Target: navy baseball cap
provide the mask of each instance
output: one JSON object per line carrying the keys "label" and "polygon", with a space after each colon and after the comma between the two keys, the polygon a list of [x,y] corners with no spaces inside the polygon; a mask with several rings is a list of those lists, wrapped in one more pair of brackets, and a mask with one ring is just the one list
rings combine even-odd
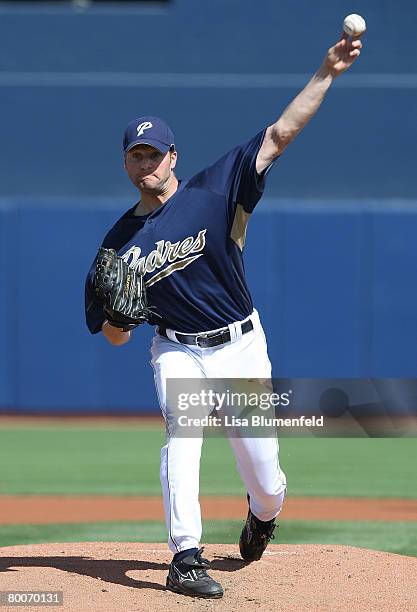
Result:
{"label": "navy baseball cap", "polygon": [[136,145],[141,144],[146,144],[158,149],[162,153],[166,153],[174,144],[174,135],[170,128],[162,119],[152,116],[145,116],[132,120],[127,126],[124,134],[123,147],[125,154]]}

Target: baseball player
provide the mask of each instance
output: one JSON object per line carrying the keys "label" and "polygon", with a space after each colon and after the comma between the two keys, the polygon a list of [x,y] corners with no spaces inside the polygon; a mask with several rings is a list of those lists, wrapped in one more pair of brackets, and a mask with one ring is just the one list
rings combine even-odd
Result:
{"label": "baseball player", "polygon": [[[154,379],[162,413],[167,422],[173,409],[167,396],[166,381],[173,378],[232,378],[271,379],[271,369],[264,332],[245,280],[242,256],[247,223],[263,193],[266,175],[275,161],[316,113],[334,79],[348,68],[360,54],[361,41],[343,36],[329,49],[320,67],[305,87],[289,105],[277,121],[188,180],[179,180],[174,171],[177,161],[174,134],[162,119],[152,116],[143,116],[130,122],[125,131],[123,144],[125,168],[130,179],[140,193],[140,199],[116,223],[103,240],[103,248],[113,249],[129,268],[144,276],[148,301],[155,315],[151,323],[156,325],[151,351]],[[210,563],[203,558],[200,543],[202,530],[199,502],[199,471],[202,437],[171,437],[168,432],[166,443],[162,448],[160,473],[169,545],[173,555],[167,579],[167,588],[186,595],[217,598],[223,595],[223,588],[207,572]],[[248,493],[248,516],[239,541],[241,556],[247,561],[259,560],[270,540],[274,537],[275,519],[281,510],[286,490],[286,477],[279,464],[277,438],[236,438],[230,439],[239,472]],[[101,332],[112,345],[122,345],[130,340],[132,326],[121,326],[114,322],[111,308],[105,311],[94,290],[95,260],[86,280],[86,320],[92,334]]]}

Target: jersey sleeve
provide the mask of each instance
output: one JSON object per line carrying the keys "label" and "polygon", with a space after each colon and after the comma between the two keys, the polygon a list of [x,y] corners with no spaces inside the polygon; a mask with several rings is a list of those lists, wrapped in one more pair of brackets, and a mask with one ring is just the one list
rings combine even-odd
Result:
{"label": "jersey sleeve", "polygon": [[256,160],[263,141],[266,129],[264,129],[247,142],[234,148],[213,164],[191,179],[190,185],[194,187],[204,187],[214,192],[226,196],[230,212],[239,204],[247,213],[251,213],[263,194],[265,183],[265,177],[272,164],[260,175],[256,172]]}

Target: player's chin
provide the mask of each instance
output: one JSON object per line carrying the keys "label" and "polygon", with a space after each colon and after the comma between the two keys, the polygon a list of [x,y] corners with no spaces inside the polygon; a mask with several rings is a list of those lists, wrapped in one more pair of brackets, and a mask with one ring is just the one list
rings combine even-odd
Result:
{"label": "player's chin", "polygon": [[137,181],[137,186],[141,191],[150,192],[148,193],[158,192],[160,189],[160,185],[161,181],[155,177],[145,177]]}

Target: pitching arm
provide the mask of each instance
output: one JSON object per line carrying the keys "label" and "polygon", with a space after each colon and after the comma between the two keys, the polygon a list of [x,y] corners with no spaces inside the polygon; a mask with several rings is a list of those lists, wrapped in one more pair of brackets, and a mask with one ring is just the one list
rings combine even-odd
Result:
{"label": "pitching arm", "polygon": [[357,38],[349,39],[344,31],[339,41],[329,49],[319,69],[305,87],[293,100],[275,123],[267,128],[264,139],[256,160],[256,169],[259,175],[279,156],[294,139],[317,112],[334,79],[350,67],[359,55],[362,44]]}

